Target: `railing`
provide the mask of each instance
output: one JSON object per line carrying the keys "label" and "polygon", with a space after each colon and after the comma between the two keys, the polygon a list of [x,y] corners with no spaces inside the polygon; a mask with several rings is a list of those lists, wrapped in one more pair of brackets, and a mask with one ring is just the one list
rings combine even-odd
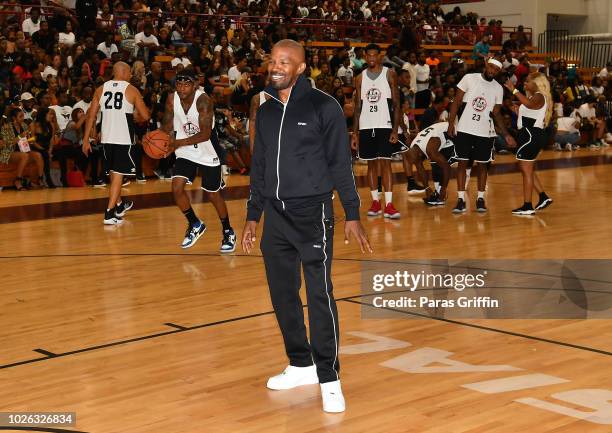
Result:
{"label": "railing", "polygon": [[[480,40],[484,34],[489,34],[490,30],[488,26],[482,29],[477,25],[460,25],[438,24],[429,29],[424,29],[422,25],[415,29],[422,44],[428,44],[441,45],[445,44],[460,45],[474,44]],[[504,26],[501,29],[501,38],[492,41],[490,45],[500,45],[509,38],[511,34],[518,31],[518,27]],[[532,28],[526,27],[523,30],[527,39],[527,45],[532,45]]]}
{"label": "railing", "polygon": [[[319,19],[297,18],[288,19],[284,17],[245,16],[237,15],[220,15],[153,11],[149,12],[135,11],[115,11],[112,20],[98,19],[99,27],[110,27],[115,29],[127,21],[130,16],[135,16],[142,20],[149,19],[156,23],[173,21],[180,17],[186,17],[197,22],[198,27],[203,28],[203,22],[207,23],[212,18],[218,21],[230,19],[233,28],[254,29],[272,24],[283,24],[296,30],[308,40],[322,40],[329,41],[347,39],[365,39],[369,42],[390,42],[400,31],[383,22],[363,21],[332,21]],[[21,23],[25,18],[25,9],[31,6],[12,3],[0,3],[0,23],[1,17],[12,16],[17,16]],[[52,16],[54,11],[64,8],[53,6],[41,7],[42,15],[47,16]],[[70,11],[73,15],[75,11]]]}
{"label": "railing", "polygon": [[579,61],[581,67],[603,67],[608,61],[612,60],[612,43],[606,42],[595,42],[594,38],[589,36],[574,36],[570,35],[568,30],[548,30],[538,35],[538,48],[540,52],[553,52],[558,53],[560,57],[565,59],[569,62],[575,61]]}

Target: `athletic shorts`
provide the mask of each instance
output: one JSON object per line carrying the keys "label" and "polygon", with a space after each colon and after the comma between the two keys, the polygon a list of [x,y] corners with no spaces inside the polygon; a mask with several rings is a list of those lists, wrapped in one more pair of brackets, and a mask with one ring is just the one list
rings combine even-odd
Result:
{"label": "athletic shorts", "polygon": [[374,129],[364,129],[359,131],[359,138],[358,157],[363,160],[391,159],[393,155],[405,152],[409,149],[406,145],[399,143],[392,143],[389,141],[392,130],[388,128],[378,128]]}
{"label": "athletic shorts", "polygon": [[200,169],[201,177],[201,189],[202,189],[208,192],[215,192],[219,191],[225,187],[221,170],[221,165],[215,166],[205,166],[183,158],[177,158],[174,166],[172,179],[177,178],[183,178],[187,180],[187,184],[192,184]]}
{"label": "athletic shorts", "polygon": [[456,159],[465,161],[472,160],[481,163],[486,163],[493,160],[493,140],[489,137],[478,136],[462,132],[458,132],[456,137],[453,140],[455,147]]}
{"label": "athletic shorts", "polygon": [[546,143],[546,135],[543,129],[535,127],[523,127],[518,132],[518,138],[517,136],[518,146],[516,156],[516,160],[530,161],[534,161]]}
{"label": "athletic shorts", "polygon": [[[451,165],[456,162],[455,153],[455,146],[451,146],[444,148],[439,151],[441,155],[445,158],[450,165]],[[436,162],[430,160],[431,165],[432,164],[436,164]]]}
{"label": "athletic shorts", "polygon": [[110,171],[127,176],[136,176],[135,152],[134,145],[120,144],[103,144],[102,147],[104,151],[104,157],[109,163]]}

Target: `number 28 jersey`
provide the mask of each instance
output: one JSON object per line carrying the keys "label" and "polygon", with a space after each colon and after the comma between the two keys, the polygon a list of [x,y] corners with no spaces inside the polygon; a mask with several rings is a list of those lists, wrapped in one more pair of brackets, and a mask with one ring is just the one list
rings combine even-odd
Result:
{"label": "number 28 jersey", "polygon": [[135,140],[133,115],[134,107],[127,99],[126,94],[126,90],[129,85],[128,81],[119,81],[111,80],[103,84],[103,91],[100,100],[100,112],[102,116],[101,135],[101,142],[110,144],[133,145]]}
{"label": "number 28 jersey", "polygon": [[463,100],[466,105],[458,123],[457,131],[477,136],[485,137],[489,137],[493,122],[490,115],[495,105],[503,103],[503,88],[496,80],[488,81],[479,73],[473,73],[471,74],[466,74],[458,84],[457,87],[465,92]]}

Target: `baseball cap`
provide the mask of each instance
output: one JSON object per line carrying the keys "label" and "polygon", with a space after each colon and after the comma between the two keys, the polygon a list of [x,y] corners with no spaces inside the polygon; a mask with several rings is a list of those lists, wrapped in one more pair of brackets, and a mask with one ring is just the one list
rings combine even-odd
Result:
{"label": "baseball cap", "polygon": [[33,95],[29,92],[25,92],[21,94],[20,99],[21,101],[25,101],[34,99]]}
{"label": "baseball cap", "polygon": [[196,82],[197,78],[195,72],[191,69],[184,69],[176,74],[176,81],[189,81]]}

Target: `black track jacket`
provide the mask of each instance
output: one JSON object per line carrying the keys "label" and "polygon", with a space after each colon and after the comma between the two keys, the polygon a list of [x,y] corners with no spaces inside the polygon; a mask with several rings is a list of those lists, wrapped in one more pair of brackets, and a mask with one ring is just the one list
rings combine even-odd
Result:
{"label": "black track jacket", "polygon": [[328,94],[312,88],[304,77],[300,75],[292,90],[286,105],[281,102],[275,89],[268,87],[264,91],[272,97],[258,109],[256,120],[256,134],[250,176],[250,197],[247,204],[247,220],[259,222],[266,200],[277,200],[289,208],[313,201],[321,201],[330,198],[334,187],[338,192],[346,214],[346,220],[359,220],[360,199],[356,189],[352,168],[349,138],[343,111],[336,100]]}

